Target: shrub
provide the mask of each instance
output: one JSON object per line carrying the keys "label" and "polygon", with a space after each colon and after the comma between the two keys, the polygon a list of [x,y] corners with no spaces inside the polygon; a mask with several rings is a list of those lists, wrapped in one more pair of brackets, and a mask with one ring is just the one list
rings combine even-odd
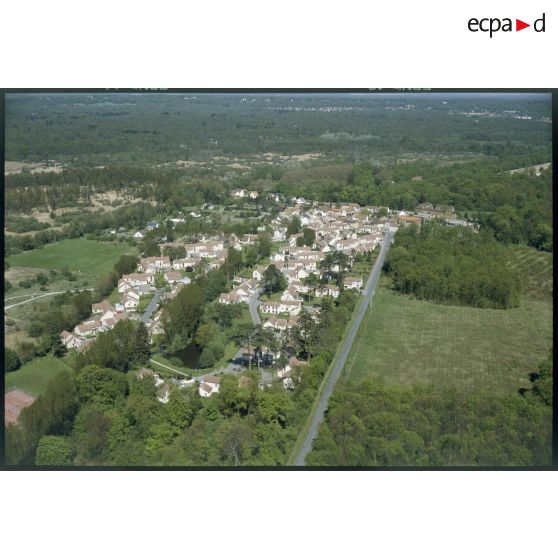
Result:
{"label": "shrub", "polygon": [[63,436],[43,436],[39,441],[35,458],[35,465],[40,466],[57,466],[72,465],[72,451],[68,442]]}
{"label": "shrub", "polygon": [[5,372],[10,372],[16,370],[21,366],[21,362],[19,357],[17,353],[11,349],[5,346]]}

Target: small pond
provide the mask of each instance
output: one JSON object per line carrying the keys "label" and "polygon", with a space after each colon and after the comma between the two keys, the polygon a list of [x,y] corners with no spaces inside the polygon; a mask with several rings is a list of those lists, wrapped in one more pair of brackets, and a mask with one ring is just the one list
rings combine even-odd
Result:
{"label": "small pond", "polygon": [[201,352],[195,344],[192,343],[187,347],[170,355],[179,359],[180,359],[184,366],[193,370],[199,369],[199,360]]}

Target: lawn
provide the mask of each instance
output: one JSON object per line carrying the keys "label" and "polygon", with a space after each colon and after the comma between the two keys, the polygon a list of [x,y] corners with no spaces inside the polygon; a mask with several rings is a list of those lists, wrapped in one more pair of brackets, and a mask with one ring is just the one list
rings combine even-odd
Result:
{"label": "lawn", "polygon": [[46,245],[41,248],[13,255],[8,258],[9,266],[63,270],[66,267],[73,271],[91,274],[97,276],[110,270],[122,254],[134,253],[135,249],[126,243],[94,241],[83,238],[65,240],[55,243]]}
{"label": "lawn", "polygon": [[60,359],[50,356],[44,356],[46,357],[36,358],[23,365],[19,370],[5,374],[5,391],[14,388],[20,389],[32,395],[37,396],[44,392],[49,382],[62,371],[71,369],[65,362]]}
{"label": "lawn", "polygon": [[439,305],[406,297],[389,290],[385,278],[366,315],[346,365],[344,373],[346,377],[356,380],[372,377],[381,378],[388,384],[409,385],[421,382],[431,382],[472,391],[481,387],[504,393],[515,392],[520,386],[529,386],[528,375],[547,354],[552,344],[552,306],[550,301],[524,297],[519,309],[497,310]]}

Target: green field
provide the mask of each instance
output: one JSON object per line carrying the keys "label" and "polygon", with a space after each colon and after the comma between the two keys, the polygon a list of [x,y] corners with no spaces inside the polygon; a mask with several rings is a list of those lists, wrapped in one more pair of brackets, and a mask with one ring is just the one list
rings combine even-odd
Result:
{"label": "green field", "polygon": [[20,389],[32,395],[37,396],[44,392],[49,382],[62,371],[71,369],[66,363],[59,359],[51,356],[44,356],[46,357],[36,358],[22,366],[19,370],[5,374],[5,391],[16,388]]}
{"label": "green field", "polygon": [[382,378],[387,384],[408,385],[431,382],[472,391],[481,387],[501,393],[509,393],[529,384],[528,375],[547,354],[552,344],[552,304],[548,301],[524,297],[519,309],[497,310],[440,305],[412,299],[392,292],[384,279],[363,322],[344,371],[345,376],[356,381],[369,377]]}
{"label": "green field", "polygon": [[538,251],[536,249],[526,246],[513,246],[508,248],[509,252],[508,264],[511,270],[518,273],[521,280],[523,292],[529,296],[544,300],[552,301],[553,289],[552,262],[552,254]]}
{"label": "green field", "polygon": [[66,267],[73,271],[95,276],[110,271],[120,256],[127,253],[134,253],[135,249],[124,243],[95,241],[82,238],[65,240],[57,243],[45,245],[41,248],[13,255],[8,258],[10,266],[61,270]]}

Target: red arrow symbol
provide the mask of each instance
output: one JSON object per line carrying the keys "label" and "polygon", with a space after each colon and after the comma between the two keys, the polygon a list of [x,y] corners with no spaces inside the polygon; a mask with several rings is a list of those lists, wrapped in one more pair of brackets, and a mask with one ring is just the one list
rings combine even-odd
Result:
{"label": "red arrow symbol", "polygon": [[522,20],[516,19],[516,31],[519,31],[528,27],[530,27],[530,24],[523,22]]}

